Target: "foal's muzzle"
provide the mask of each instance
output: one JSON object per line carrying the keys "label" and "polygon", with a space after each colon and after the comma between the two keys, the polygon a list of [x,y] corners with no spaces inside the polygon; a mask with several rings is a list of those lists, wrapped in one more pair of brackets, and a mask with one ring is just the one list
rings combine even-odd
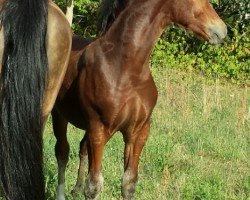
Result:
{"label": "foal's muzzle", "polygon": [[207,31],[208,29],[208,41],[212,44],[219,44],[223,42],[227,34],[227,28],[225,24],[226,23],[221,22],[217,22],[215,23],[214,23],[209,26],[208,25]]}

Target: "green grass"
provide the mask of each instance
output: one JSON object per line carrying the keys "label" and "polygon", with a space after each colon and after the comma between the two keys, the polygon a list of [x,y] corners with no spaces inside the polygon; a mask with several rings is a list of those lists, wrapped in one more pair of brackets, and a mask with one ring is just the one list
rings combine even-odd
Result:
{"label": "green grass", "polygon": [[[135,198],[139,200],[154,199],[192,199],[196,200],[203,199],[211,200],[222,199],[250,199],[250,123],[249,119],[250,97],[249,90],[232,85],[208,82],[202,78],[194,80],[192,76],[184,76],[180,72],[153,68],[152,70],[159,92],[159,99],[151,119],[151,134],[141,156],[139,172],[140,176],[136,191]],[[103,161],[103,175],[105,179],[104,190],[99,198],[104,200],[121,199],[121,179],[123,172],[123,150],[124,146],[121,135],[117,133],[106,146]],[[48,199],[55,199],[57,177],[57,168],[53,150],[55,142],[52,132],[50,120],[44,136],[45,148],[45,166],[47,190],[46,189]],[[72,199],[70,192],[75,183],[78,165],[78,146],[84,132],[70,126],[69,131],[69,139],[71,147],[70,159],[67,170],[66,181],[66,193],[68,199]]]}
{"label": "green grass", "polygon": [[[213,83],[202,78],[194,78],[190,75],[184,75],[177,71],[162,69],[152,68],[152,72],[155,78],[159,93],[159,99],[152,116],[151,125],[151,134],[140,158],[139,177],[135,196],[136,200],[156,199],[163,200],[192,200],[221,200],[250,200],[250,110],[250,89],[240,87],[223,83]],[[123,174],[123,150],[124,146],[121,135],[117,133],[106,146],[103,158],[103,175],[105,180],[104,189],[99,199],[104,200],[121,199],[121,178]],[[44,138],[46,193],[48,200],[54,200],[57,182],[57,166],[54,151],[55,140],[52,131],[50,119],[46,127]],[[71,148],[69,162],[66,175],[66,194],[68,200],[74,200],[70,194],[75,183],[78,166],[78,153],[79,143],[83,136],[84,132],[70,126],[68,136]],[[85,199],[81,195],[76,199]]]}
{"label": "green grass", "polygon": [[[178,72],[153,68],[153,72],[159,92],[159,99],[151,120],[151,134],[145,147],[140,160],[140,178],[137,187],[135,198],[139,200],[154,199],[205,199],[209,200],[222,199],[250,199],[250,123],[249,119],[250,95],[249,90],[232,85],[216,83],[212,84],[202,79],[194,80],[192,76],[184,76]],[[121,134],[117,133],[109,142],[105,148],[105,153],[103,159],[103,175],[105,179],[105,184],[100,199],[121,199],[120,185],[123,172],[123,143]],[[55,142],[52,132],[50,120],[44,136],[45,148],[45,168],[48,199],[55,199],[57,177],[57,168],[53,150]],[[78,146],[84,132],[70,126],[69,131],[69,137],[71,148],[70,160],[68,165],[66,179],[66,191],[68,199],[73,199],[70,194],[75,182],[78,164]]]}

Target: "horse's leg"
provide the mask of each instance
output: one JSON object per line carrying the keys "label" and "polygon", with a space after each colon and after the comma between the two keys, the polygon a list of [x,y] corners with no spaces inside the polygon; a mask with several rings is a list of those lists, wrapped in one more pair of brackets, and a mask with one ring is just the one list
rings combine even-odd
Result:
{"label": "horse's leg", "polygon": [[77,181],[75,186],[71,193],[72,193],[73,197],[75,195],[82,190],[83,190],[85,170],[86,163],[88,155],[87,148],[87,135],[86,133],[80,144],[79,158],[80,160],[79,166],[78,173]]}
{"label": "horse's leg", "polygon": [[67,134],[67,126],[68,122],[57,112],[55,108],[54,108],[52,112],[52,116],[53,128],[55,136],[57,140],[55,147],[55,152],[57,160],[58,166],[58,182],[57,195],[56,200],[65,200],[64,190],[65,178],[65,172],[69,154],[69,145],[67,139],[66,132]]}
{"label": "horse's leg", "polygon": [[135,186],[138,179],[138,171],[139,157],[144,146],[147,140],[150,130],[150,125],[148,121],[141,129],[132,134],[133,133],[123,133],[125,143],[124,162],[124,174],[122,184],[122,193],[123,199],[128,200],[134,199],[133,198],[135,190]]}
{"label": "horse's leg", "polygon": [[101,125],[96,123],[94,123],[96,124],[90,127],[94,127],[88,131],[87,132],[87,145],[88,151],[89,169],[89,173],[84,190],[85,196],[86,199],[90,200],[97,199],[98,196],[101,191],[103,184],[103,177],[101,171],[102,166],[101,165],[101,161],[103,153],[104,146],[108,140],[110,138],[108,138],[105,130],[102,124]]}

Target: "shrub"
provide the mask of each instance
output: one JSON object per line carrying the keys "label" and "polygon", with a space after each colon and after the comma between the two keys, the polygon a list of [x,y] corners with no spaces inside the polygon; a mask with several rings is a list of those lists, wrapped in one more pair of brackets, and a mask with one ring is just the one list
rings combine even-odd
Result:
{"label": "shrub", "polygon": [[[100,1],[98,0],[74,0],[74,14],[73,23],[72,27],[75,33],[79,35],[83,35],[87,37],[92,37],[96,35],[96,34],[97,14],[100,3]],[[56,4],[64,11],[66,10],[66,0],[55,0]]]}
{"label": "shrub", "polygon": [[250,24],[250,12],[249,14],[250,6],[250,1],[248,0],[218,0],[214,2],[214,6],[217,11],[219,12],[223,19],[225,19],[226,22],[230,29],[234,28],[236,28],[240,34],[242,34],[246,32]]}
{"label": "shrub", "polygon": [[214,46],[210,45],[206,42],[200,41],[194,37],[186,34],[185,32],[171,28],[165,31],[165,32],[158,42],[153,52],[151,59],[151,64],[155,66],[172,67],[189,72],[196,72],[207,76],[211,78],[225,78],[231,80],[232,82],[239,83],[250,84],[250,38],[239,34],[234,28],[234,37],[222,45],[218,46]]}

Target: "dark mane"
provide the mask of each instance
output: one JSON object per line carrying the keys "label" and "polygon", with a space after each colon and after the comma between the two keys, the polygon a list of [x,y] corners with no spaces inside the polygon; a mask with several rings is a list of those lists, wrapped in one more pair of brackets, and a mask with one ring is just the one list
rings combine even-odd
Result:
{"label": "dark mane", "polygon": [[123,9],[124,9],[126,4],[126,0],[102,0],[102,1],[98,16],[97,30],[99,34],[100,35],[101,35],[107,31],[111,25],[115,20]]}

